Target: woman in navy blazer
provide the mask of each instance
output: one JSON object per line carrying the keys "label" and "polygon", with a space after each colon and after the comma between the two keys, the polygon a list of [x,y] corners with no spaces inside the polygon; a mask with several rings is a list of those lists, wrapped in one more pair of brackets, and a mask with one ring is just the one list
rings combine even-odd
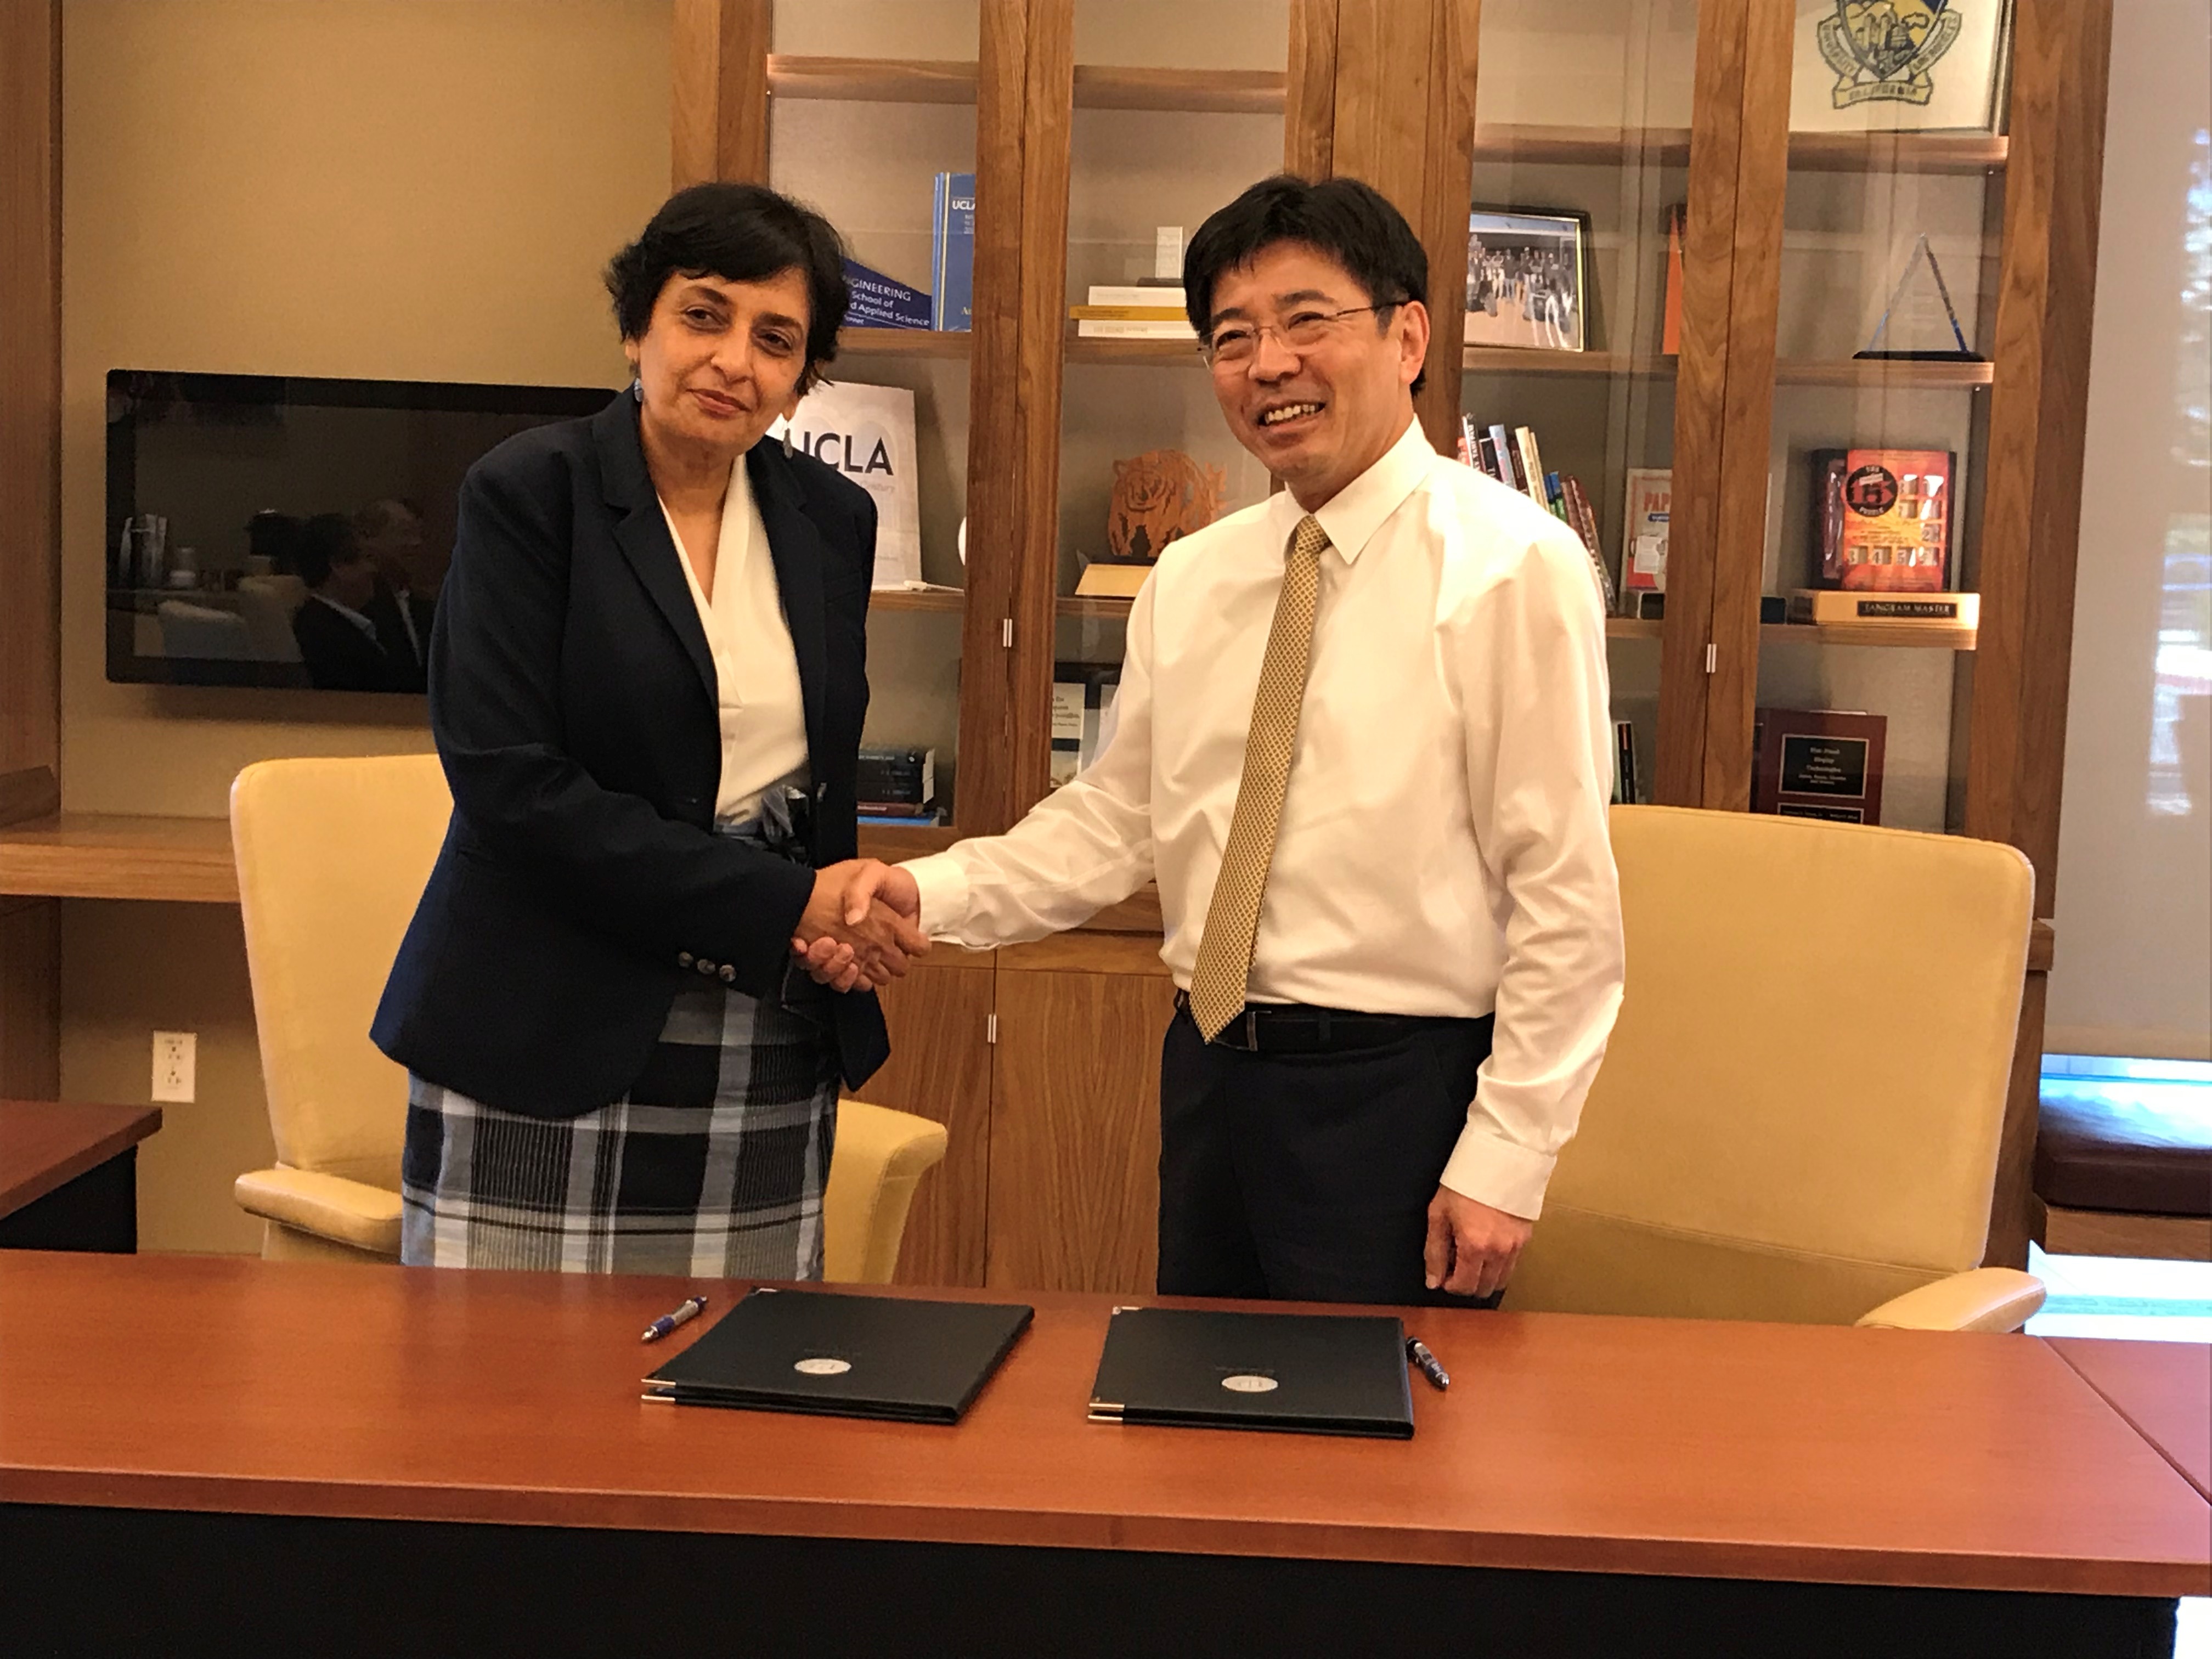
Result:
{"label": "woman in navy blazer", "polygon": [[[856,856],[855,763],[867,698],[865,633],[877,521],[872,497],[830,468],[764,436],[831,361],[848,301],[840,239],[821,216],[759,186],[710,184],[675,195],[606,274],[635,382],[596,416],[528,430],[483,457],[462,484],[453,558],[430,645],[430,721],[455,804],[446,842],[396,961],[373,1028],[375,1042],[411,1074],[403,1175],[404,1261],[782,1278],[819,1276],[820,1218],[840,1079],[856,1086],[884,1062],[889,1044],[874,991],[927,944],[880,905],[857,927],[843,921],[844,862]],[[793,945],[828,936],[832,972],[810,979]]]}

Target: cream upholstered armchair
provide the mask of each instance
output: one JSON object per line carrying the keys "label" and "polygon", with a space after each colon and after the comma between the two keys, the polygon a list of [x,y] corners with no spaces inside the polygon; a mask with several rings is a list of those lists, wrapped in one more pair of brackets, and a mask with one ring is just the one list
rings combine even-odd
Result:
{"label": "cream upholstered armchair", "polygon": [[[234,1191],[241,1207],[264,1218],[265,1259],[396,1260],[400,1234],[399,1170],[405,1111],[405,1074],[371,1043],[368,1027],[386,977],[445,834],[452,803],[436,757],[285,760],[248,766],[232,787],[232,830],[264,1085],[279,1166],[240,1176]],[[945,1154],[945,1128],[924,1118],[848,1099],[842,1103],[825,1200],[825,1275],[834,1280],[883,1283],[893,1276],[909,1205],[920,1177]]]}
{"label": "cream upholstered armchair", "polygon": [[1613,807],[1611,822],[1626,927],[1627,994],[1608,1051],[1508,1294],[1513,1308],[1982,1330],[2014,1330],[2042,1304],[2043,1285],[2025,1272],[1980,1267],[2029,941],[2033,880],[2026,859],[2011,848],[1966,839],[1759,815],[1658,807]]}

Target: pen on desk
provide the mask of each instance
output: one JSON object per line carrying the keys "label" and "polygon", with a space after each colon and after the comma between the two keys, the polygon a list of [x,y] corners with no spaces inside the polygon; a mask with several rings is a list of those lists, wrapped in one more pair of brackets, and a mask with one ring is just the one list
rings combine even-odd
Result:
{"label": "pen on desk", "polygon": [[648,1343],[657,1340],[697,1316],[708,1303],[705,1296],[696,1296],[688,1299],[672,1312],[653,1320],[642,1334],[641,1340]]}
{"label": "pen on desk", "polygon": [[1407,1360],[1419,1370],[1433,1387],[1439,1390],[1448,1389],[1451,1379],[1431,1352],[1417,1338],[1408,1338],[1406,1346]]}

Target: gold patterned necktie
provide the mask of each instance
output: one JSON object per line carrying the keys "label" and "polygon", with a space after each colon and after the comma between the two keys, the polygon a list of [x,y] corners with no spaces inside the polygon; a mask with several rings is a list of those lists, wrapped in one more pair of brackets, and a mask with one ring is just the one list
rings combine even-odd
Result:
{"label": "gold patterned necktie", "polygon": [[1194,970],[1188,995],[1191,1017],[1209,1043],[1243,1010],[1263,893],[1274,848],[1308,674],[1317,603],[1320,556],[1329,542],[1316,518],[1308,514],[1297,527],[1269,635],[1247,738],[1243,772],[1229,835]]}

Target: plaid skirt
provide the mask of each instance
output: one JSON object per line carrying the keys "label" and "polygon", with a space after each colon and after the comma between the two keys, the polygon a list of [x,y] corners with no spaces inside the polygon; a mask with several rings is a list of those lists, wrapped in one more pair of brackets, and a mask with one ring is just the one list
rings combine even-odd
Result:
{"label": "plaid skirt", "polygon": [[834,1046],[823,1025],[781,1006],[717,986],[679,992],[648,1065],[622,1099],[575,1118],[550,1121],[502,1110],[411,1076],[403,1161],[402,1262],[415,1265],[743,1278],[819,1279],[823,1267],[823,1195],[831,1158],[839,1086]]}

